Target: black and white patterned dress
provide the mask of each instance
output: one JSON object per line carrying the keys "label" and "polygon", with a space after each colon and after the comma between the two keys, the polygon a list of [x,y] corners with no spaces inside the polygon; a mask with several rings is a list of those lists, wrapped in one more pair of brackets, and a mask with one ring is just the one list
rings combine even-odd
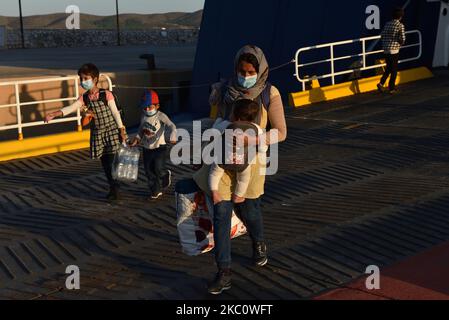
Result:
{"label": "black and white patterned dress", "polygon": [[97,159],[101,158],[103,154],[113,154],[117,152],[120,146],[120,133],[112,112],[109,106],[104,104],[100,99],[96,101],[89,101],[88,109],[92,111],[94,115],[94,118],[91,123],[90,149],[91,159]]}

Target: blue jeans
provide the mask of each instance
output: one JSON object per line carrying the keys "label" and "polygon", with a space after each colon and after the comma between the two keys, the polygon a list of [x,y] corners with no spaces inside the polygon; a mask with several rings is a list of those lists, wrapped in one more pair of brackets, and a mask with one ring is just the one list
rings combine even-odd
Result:
{"label": "blue jeans", "polygon": [[[214,224],[215,258],[218,268],[231,268],[231,240],[230,236],[231,230],[231,221],[234,204],[230,201],[224,201],[214,206]],[[247,199],[244,203],[235,205],[235,212],[245,225],[252,240],[256,242],[260,242],[264,241],[263,228],[263,222],[261,209],[260,205],[261,199]]]}

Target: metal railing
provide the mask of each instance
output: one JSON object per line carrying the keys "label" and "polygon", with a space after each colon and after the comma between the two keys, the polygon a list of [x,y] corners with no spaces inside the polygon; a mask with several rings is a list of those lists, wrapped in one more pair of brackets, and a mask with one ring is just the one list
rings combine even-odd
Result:
{"label": "metal railing", "polygon": [[[15,97],[15,103],[0,105],[0,109],[15,107],[16,109],[17,122],[16,124],[0,126],[0,131],[15,129],[18,129],[18,139],[23,141],[23,128],[41,126],[45,124],[45,121],[23,122],[22,119],[22,107],[41,104],[50,103],[72,101],[76,101],[79,97],[79,76],[67,76],[65,77],[56,77],[41,79],[23,80],[4,82],[0,82],[0,87],[13,86],[15,91],[14,95]],[[74,88],[75,96],[64,98],[31,101],[29,102],[20,102],[20,95],[19,86],[31,84],[53,82],[63,82],[65,81],[69,82],[74,80]],[[76,116],[72,117],[51,120],[51,123],[59,123],[76,121],[78,131],[82,131],[81,120],[81,113],[79,107]],[[101,73],[100,78],[103,77],[108,81],[109,90],[112,91],[114,87],[109,76]]]}
{"label": "metal railing", "polygon": [[[304,92],[306,87],[306,82],[308,82],[312,79],[320,79],[331,78],[332,84],[334,85],[336,76],[353,73],[355,71],[361,71],[373,69],[385,66],[385,63],[380,63],[371,65],[367,65],[367,57],[371,55],[382,53],[384,50],[366,51],[366,43],[369,41],[378,40],[382,37],[379,34],[378,36],[374,36],[357,39],[336,42],[301,48],[296,52],[295,59],[295,68],[296,72],[295,75],[298,81],[302,83],[302,88]],[[323,63],[330,63],[331,72],[327,74],[317,75],[306,78],[301,78],[300,69],[306,67]],[[330,58],[322,60],[304,63],[301,63],[300,55],[305,52],[324,48],[329,48]],[[419,47],[418,55],[411,58],[400,60],[399,63],[403,63],[420,59],[422,52],[422,33],[418,30],[406,31],[407,39],[409,35],[416,34],[418,35],[418,42],[402,46],[401,49],[404,49],[414,47]],[[361,53],[350,55],[335,57],[335,47],[353,44],[357,43],[361,43]],[[356,68],[352,68],[336,72],[335,69],[335,62],[347,59],[356,58],[356,57],[361,58],[360,62],[361,66]]]}

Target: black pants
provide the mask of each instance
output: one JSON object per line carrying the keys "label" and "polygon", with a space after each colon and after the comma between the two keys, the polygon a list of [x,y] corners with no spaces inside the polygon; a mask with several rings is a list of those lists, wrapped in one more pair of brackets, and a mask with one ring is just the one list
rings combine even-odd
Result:
{"label": "black pants", "polygon": [[167,174],[166,164],[166,160],[167,146],[162,146],[157,149],[152,150],[144,148],[143,153],[144,168],[148,181],[148,183],[151,194],[156,194],[162,191],[162,181],[163,177]]}
{"label": "black pants", "polygon": [[102,167],[103,167],[107,180],[111,189],[117,189],[120,187],[119,182],[113,179],[112,174],[112,167],[115,155],[113,154],[104,154],[101,158]]}
{"label": "black pants", "polygon": [[384,54],[387,66],[386,64],[386,68],[385,72],[382,77],[380,82],[383,86],[390,75],[389,87],[389,90],[394,90],[397,76],[398,64],[399,54]]}

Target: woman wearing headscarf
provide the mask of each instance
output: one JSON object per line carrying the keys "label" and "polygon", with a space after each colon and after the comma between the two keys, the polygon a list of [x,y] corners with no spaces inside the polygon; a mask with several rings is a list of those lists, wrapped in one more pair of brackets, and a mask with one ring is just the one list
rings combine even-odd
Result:
{"label": "woman wearing headscarf", "polygon": [[[209,101],[211,105],[216,107],[218,112],[217,116],[228,120],[232,112],[232,107],[235,101],[242,99],[250,99],[257,102],[260,108],[256,123],[263,129],[277,130],[277,135],[272,135],[267,132],[263,137],[268,145],[285,141],[287,134],[287,130],[283,104],[279,91],[268,82],[269,68],[264,54],[260,48],[248,44],[238,51],[235,60],[234,76],[230,79],[213,85]],[[234,205],[231,200],[233,187],[235,187],[235,177],[225,173],[219,184],[220,201],[214,201],[214,226],[215,258],[218,270],[215,280],[210,283],[208,289],[211,294],[219,294],[231,288],[231,221]],[[266,164],[257,163],[252,166],[251,179],[243,203],[235,204],[235,211],[246,226],[253,243],[253,257],[255,265],[262,267],[268,263],[267,250],[264,236],[261,206],[261,198],[264,194],[265,174],[260,174],[262,166],[266,166]],[[210,195],[210,190],[207,179],[209,171],[209,166],[205,166],[195,174],[194,179],[200,188]]]}

